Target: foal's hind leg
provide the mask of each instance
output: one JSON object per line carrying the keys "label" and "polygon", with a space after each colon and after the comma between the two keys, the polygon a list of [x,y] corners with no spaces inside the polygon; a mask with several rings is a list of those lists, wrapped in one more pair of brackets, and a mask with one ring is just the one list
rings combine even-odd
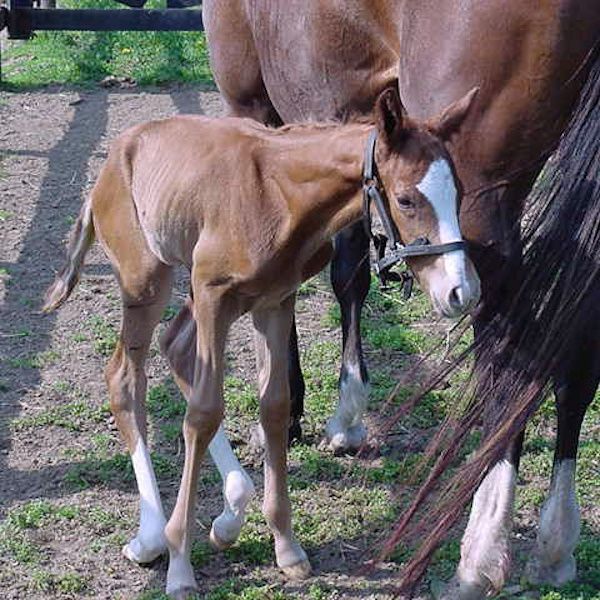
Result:
{"label": "foal's hind leg", "polygon": [[146,416],[145,405],[146,383],[144,368],[152,334],[169,299],[172,283],[172,269],[158,260],[148,248],[125,182],[121,180],[118,170],[111,169],[109,164],[102,173],[92,195],[94,218],[97,236],[108,255],[120,282],[123,312],[119,341],[105,371],[112,411],[117,425],[131,455],[140,496],[140,522],[137,536],[123,548],[124,555],[131,560],[141,563],[151,562],[166,549],[164,533],[165,519],[158,489],[146,441]]}
{"label": "foal's hind leg", "polygon": [[274,536],[276,561],[286,576],[292,579],[302,579],[310,574],[310,564],[304,551],[294,538],[291,521],[291,506],[288,494],[287,477],[287,449],[290,400],[286,354],[293,315],[294,298],[292,297],[283,302],[280,308],[254,311],[253,317],[256,334],[257,361],[260,397],[260,416],[265,436],[265,453],[264,472],[265,486],[263,511]]}
{"label": "foal's hind leg", "polygon": [[120,336],[116,349],[106,368],[106,378],[109,390],[110,404],[117,425],[130,451],[140,496],[140,521],[138,533],[122,550],[127,559],[140,563],[150,562],[165,551],[164,527],[166,523],[146,440],[146,414],[145,407],[146,381],[144,367],[153,331],[159,321],[170,294],[172,277],[170,268],[155,261],[151,269],[142,274],[143,268],[139,262],[139,271],[133,275],[120,271],[123,302],[123,318]]}
{"label": "foal's hind leg", "polygon": [[[222,513],[213,522],[209,538],[216,548],[223,549],[233,544],[237,539],[244,523],[245,509],[255,492],[253,483],[238,461],[230,445],[224,430],[221,424],[209,446],[209,452],[219,471],[223,484],[224,507]],[[196,326],[192,316],[192,302],[189,298],[180,312],[171,322],[161,340],[161,346],[164,354],[167,358],[175,378],[185,398],[189,402],[193,380],[193,373],[196,363]]]}
{"label": "foal's hind leg", "polygon": [[555,392],[558,417],[558,430],[552,477],[549,494],[542,508],[534,555],[527,567],[527,577],[532,582],[560,586],[576,577],[576,562],[573,554],[580,534],[580,515],[575,490],[575,472],[577,451],[582,421],[600,381],[600,345],[595,337],[580,340],[580,351],[573,355],[570,362],[556,378]]}
{"label": "foal's hind leg", "polygon": [[369,241],[364,231],[364,226],[360,223],[347,228],[336,236],[335,251],[331,268],[331,276],[333,287],[341,308],[343,343],[343,353],[339,384],[339,400],[335,415],[329,419],[326,430],[331,449],[335,452],[360,448],[366,437],[366,430],[362,422],[362,417],[368,403],[368,377],[362,349],[360,333],[360,319],[362,307],[369,288],[370,278]]}

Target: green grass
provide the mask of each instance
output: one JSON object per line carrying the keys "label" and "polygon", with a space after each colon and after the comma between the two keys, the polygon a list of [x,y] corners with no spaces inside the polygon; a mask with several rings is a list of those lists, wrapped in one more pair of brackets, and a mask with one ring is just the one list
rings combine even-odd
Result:
{"label": "green grass", "polygon": [[84,593],[88,586],[87,577],[83,576],[76,572],[58,573],[38,569],[32,572],[30,582],[30,588],[34,591],[41,592],[55,596],[66,596],[71,597],[75,594],[79,594]]}
{"label": "green grass", "polygon": [[116,346],[118,339],[118,333],[114,325],[108,322],[105,318],[96,315],[90,318],[87,324],[92,336],[94,350],[102,356],[110,356],[113,352]]}
{"label": "green grass", "polygon": [[79,401],[39,411],[37,414],[18,418],[12,421],[11,425],[14,430],[23,430],[31,428],[43,427],[51,425],[64,428],[73,431],[81,431],[105,420],[108,415],[108,406],[104,405],[99,407],[94,407],[84,402]]}
{"label": "green grass", "polygon": [[41,369],[56,363],[60,357],[60,353],[54,350],[49,350],[41,352],[8,359],[8,363],[11,367],[16,368]]}
{"label": "green grass", "polygon": [[36,500],[22,505],[9,511],[7,517],[0,525],[0,553],[9,557],[18,564],[27,565],[39,564],[45,557],[47,553],[39,545],[31,539],[29,532],[54,522],[58,519],[67,520],[72,520],[78,516],[79,512],[78,508],[70,506],[61,506],[55,505],[45,500]]}
{"label": "green grass", "polygon": [[148,412],[152,417],[160,419],[170,419],[185,416],[186,408],[186,402],[174,388],[174,384],[169,380],[168,382],[153,386],[148,390],[147,397],[147,406]]}
{"label": "green grass", "polygon": [[[173,82],[195,82],[210,83],[212,79],[209,67],[205,37],[201,32],[38,32],[33,39],[27,42],[8,42],[4,55],[3,80],[12,88],[23,88],[53,84],[65,84],[86,85],[102,80],[106,76],[128,77],[143,85]],[[117,4],[109,0],[63,0],[61,7],[86,8],[118,8]],[[165,7],[159,0],[151,0],[146,7]]]}

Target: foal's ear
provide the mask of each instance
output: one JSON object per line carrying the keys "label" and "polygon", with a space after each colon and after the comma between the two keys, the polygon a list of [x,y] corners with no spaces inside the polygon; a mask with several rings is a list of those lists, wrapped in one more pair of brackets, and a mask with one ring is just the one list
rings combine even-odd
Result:
{"label": "foal's ear", "polygon": [[474,103],[479,87],[474,87],[465,95],[460,99],[449,105],[439,114],[426,122],[427,128],[445,141],[449,141],[454,134],[458,132]]}
{"label": "foal's ear", "polygon": [[402,105],[398,91],[395,87],[389,87],[380,94],[376,102],[375,111],[376,121],[377,127],[381,135],[389,142],[397,140],[403,128],[406,117],[404,109]]}

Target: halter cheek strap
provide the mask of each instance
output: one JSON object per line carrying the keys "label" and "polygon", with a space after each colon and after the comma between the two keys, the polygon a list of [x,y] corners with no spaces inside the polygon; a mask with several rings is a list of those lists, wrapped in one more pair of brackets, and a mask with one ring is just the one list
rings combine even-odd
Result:
{"label": "halter cheek strap", "polygon": [[[409,297],[411,292],[414,278],[410,271],[392,272],[391,268],[400,262],[405,262],[405,258],[439,255],[457,250],[465,250],[466,242],[462,240],[441,244],[432,245],[425,235],[418,237],[406,246],[402,243],[396,226],[391,217],[388,198],[379,175],[375,159],[375,149],[377,138],[377,130],[371,130],[365,150],[363,172],[363,217],[366,234],[373,243],[378,256],[372,265],[384,288],[390,281],[398,281],[402,282],[405,297]],[[371,211],[372,202],[381,221],[386,235],[374,234],[372,230]],[[391,241],[391,248],[386,255],[387,241]]]}

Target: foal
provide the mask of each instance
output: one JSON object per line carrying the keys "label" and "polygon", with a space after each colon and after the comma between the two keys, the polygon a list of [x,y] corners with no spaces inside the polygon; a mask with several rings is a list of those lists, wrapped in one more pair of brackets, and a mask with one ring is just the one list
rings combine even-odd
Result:
{"label": "foal", "polygon": [[[241,315],[250,311],[255,326],[260,400],[260,417],[265,436],[265,491],[263,511],[274,536],[277,564],[289,578],[305,578],[311,570],[306,554],[293,535],[286,477],[287,434],[289,418],[287,351],[297,287],[327,265],[332,253],[331,239],[339,230],[363,218],[363,153],[369,137],[372,151],[365,160],[374,167],[365,183],[377,187],[385,201],[378,208],[406,242],[425,237],[440,248],[439,254],[411,259],[411,268],[436,301],[451,313],[453,298],[459,298],[462,305],[478,302],[479,280],[462,246],[457,217],[459,188],[443,139],[447,139],[466,116],[474,94],[468,95],[427,124],[416,124],[405,116],[397,92],[387,89],[377,101],[374,145],[373,124],[328,125],[308,124],[269,129],[250,120],[228,118],[217,120],[187,115],[132,127],[116,140],[89,199],[84,204],[73,231],[66,264],[48,292],[44,310],[50,311],[66,300],[75,285],[85,255],[96,234],[112,264],[121,287],[123,315],[119,342],[106,370],[111,409],[130,452],[140,492],[140,527],[138,535],[124,550],[131,559],[154,557],[168,547],[170,557],[166,592],[183,599],[197,586],[189,559],[199,463],[223,418],[223,377],[225,340],[229,327]],[[171,295],[173,265],[184,263],[191,270],[191,298],[167,330],[162,343],[177,381],[189,405],[183,423],[185,462],[176,504],[167,526],[146,443],[144,364],[153,332]],[[198,330],[195,357],[177,351],[190,333],[180,327],[190,310]]]}

